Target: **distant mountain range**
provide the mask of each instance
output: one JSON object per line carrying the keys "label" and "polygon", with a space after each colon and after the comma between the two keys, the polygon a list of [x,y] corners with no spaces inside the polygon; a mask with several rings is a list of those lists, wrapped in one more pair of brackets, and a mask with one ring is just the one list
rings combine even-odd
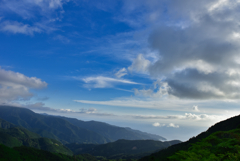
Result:
{"label": "distant mountain range", "polygon": [[23,127],[31,131],[40,135],[40,136],[57,140],[64,144],[71,143],[77,143],[100,144],[112,142],[120,139],[133,140],[166,140],[162,137],[157,135],[150,134],[136,130],[131,130],[133,129],[127,128],[119,127],[100,122],[92,121],[87,122],[76,119],[69,118],[56,116],[37,114],[30,110],[25,108],[14,107],[8,106],[0,106],[0,118],[1,118],[15,125]]}
{"label": "distant mountain range", "polygon": [[[103,144],[81,144],[73,143],[64,145],[60,142],[54,139],[44,138],[39,135],[28,130],[22,127],[19,127],[0,118],[0,149],[3,148],[2,151],[8,150],[18,152],[24,152],[24,155],[29,155],[27,151],[32,151],[40,155],[40,154],[49,155],[43,151],[33,150],[35,149],[44,150],[49,152],[71,156],[73,155],[80,159],[83,158],[87,161],[90,157],[90,160],[107,160],[104,158],[111,159],[138,159],[142,157],[150,154],[158,150],[163,149],[175,144],[180,143],[178,140],[161,142],[162,141],[146,140],[118,140],[114,142]],[[3,146],[1,148],[1,144],[10,147],[15,147],[11,150]],[[92,156],[102,156],[99,158],[95,158]],[[24,148],[28,146],[30,148]],[[89,153],[91,155],[85,155]],[[58,157],[53,155],[52,157]],[[28,157],[33,157],[32,155]],[[2,155],[5,156],[6,154]]]}
{"label": "distant mountain range", "polygon": [[[40,150],[46,150],[50,152],[64,154],[70,156],[74,155],[81,160],[88,158],[92,160],[97,160],[97,159],[92,156],[101,156],[98,160],[107,160],[103,158],[114,159],[119,159],[123,158],[130,159],[134,158],[136,159],[150,154],[158,150],[166,148],[174,144],[180,143],[180,141],[156,141],[164,138],[160,136],[151,134],[128,128],[119,127],[107,124],[102,122],[90,121],[87,122],[76,119],[58,116],[53,116],[45,114],[37,114],[28,109],[24,108],[5,106],[0,106],[0,143],[9,147],[14,147],[14,149],[9,149],[4,146],[1,146],[2,150],[11,151],[15,153],[24,153],[24,155],[29,155],[27,151],[31,151],[40,155],[48,155],[45,157],[59,157],[45,152]],[[35,150],[30,148],[39,149],[40,151]],[[21,146],[25,146],[29,148],[19,147]],[[28,157],[34,157],[32,154]],[[84,155],[87,153],[92,155]],[[71,156],[66,158],[71,159]]]}
{"label": "distant mountain range", "polygon": [[[27,109],[15,107],[0,106],[0,153],[1,159],[10,161],[21,160],[29,161],[36,160],[83,161],[112,161],[120,159],[146,161],[167,161],[190,160],[240,160],[240,116],[236,116],[216,124],[204,132],[195,137],[190,138],[187,142],[181,142],[177,140],[169,141],[144,140],[143,138],[158,138],[158,136],[127,128],[123,128],[110,125],[105,123],[92,121],[86,122],[75,119],[63,117],[37,114]],[[121,133],[123,138],[129,138],[133,140],[118,139],[117,132]],[[134,135],[138,138],[142,138],[142,140],[134,140]],[[73,138],[67,138],[68,135]]]}

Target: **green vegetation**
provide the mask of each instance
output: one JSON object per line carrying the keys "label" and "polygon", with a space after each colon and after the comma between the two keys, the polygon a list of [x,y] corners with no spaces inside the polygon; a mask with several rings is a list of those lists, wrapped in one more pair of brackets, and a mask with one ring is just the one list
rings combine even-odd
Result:
{"label": "green vegetation", "polygon": [[67,144],[65,145],[75,153],[73,154],[82,154],[87,153],[96,156],[102,156],[109,159],[138,159],[142,157],[150,154],[156,151],[161,149],[166,148],[174,144],[180,143],[181,142],[176,140],[174,141],[169,141],[163,142],[159,141],[147,140],[118,140],[118,141],[110,143],[98,145],[90,144]]}
{"label": "green vegetation", "polygon": [[206,138],[212,134],[219,131],[228,131],[237,129],[240,125],[240,116],[236,116],[220,122],[216,124],[209,128],[206,132],[202,132],[202,133],[195,137],[190,138],[188,141],[184,142],[174,145],[162,150],[145,157],[144,157],[138,160],[141,161],[147,161],[156,160],[167,161],[169,160],[168,157],[172,156],[178,152],[181,151],[186,151],[194,144]]}
{"label": "green vegetation", "polygon": [[70,156],[62,154],[47,152],[49,151],[39,150],[34,148],[28,147],[20,147],[10,148],[4,145],[0,144],[0,161],[96,161],[98,160],[94,157],[90,155],[86,155]]}
{"label": "green vegetation", "polygon": [[62,142],[63,144],[68,143],[76,142],[83,143],[92,143],[96,144],[109,142],[109,140],[101,135],[89,130],[82,128],[78,127],[63,119],[59,117],[45,115],[37,114],[28,109],[24,108],[5,106],[0,106],[0,118],[1,118],[15,125],[23,127],[29,130],[38,134],[42,137],[44,137],[54,139]]}
{"label": "green vegetation", "polygon": [[7,129],[13,127],[15,127],[15,125],[0,118],[0,128]]}
{"label": "green vegetation", "polygon": [[220,131],[213,134],[212,134],[206,138],[199,142],[192,144],[192,145],[188,150],[184,151],[180,151],[175,154],[167,158],[171,161],[203,161],[201,160],[208,161],[227,161],[240,160],[240,129],[235,129],[237,130],[233,130],[225,132]]}
{"label": "green vegetation", "polygon": [[39,136],[39,135],[29,131],[27,129],[19,127],[11,127],[13,128],[5,129],[0,128],[0,144],[3,144],[9,147],[15,147],[24,146],[33,147],[39,149],[45,150],[56,153],[60,153],[68,155],[72,155],[73,154],[72,151],[65,147],[61,142],[51,139],[47,138],[43,138]]}

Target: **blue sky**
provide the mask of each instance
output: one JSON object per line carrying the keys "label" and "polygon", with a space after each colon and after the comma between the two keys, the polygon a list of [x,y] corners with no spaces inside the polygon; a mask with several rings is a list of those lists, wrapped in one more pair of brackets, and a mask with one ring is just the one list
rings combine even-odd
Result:
{"label": "blue sky", "polygon": [[158,134],[169,139],[177,139],[186,140],[201,132],[220,120],[239,114],[240,82],[240,35],[238,15],[240,5],[238,1],[222,0],[203,0],[195,3],[190,0],[165,0],[161,1],[153,0],[148,1],[140,0],[107,0],[103,1],[95,0],[24,0],[20,2],[15,0],[1,0],[0,6],[0,104],[25,107],[37,112],[78,118],[84,120],[97,120],[124,127],[130,127],[151,133]]}

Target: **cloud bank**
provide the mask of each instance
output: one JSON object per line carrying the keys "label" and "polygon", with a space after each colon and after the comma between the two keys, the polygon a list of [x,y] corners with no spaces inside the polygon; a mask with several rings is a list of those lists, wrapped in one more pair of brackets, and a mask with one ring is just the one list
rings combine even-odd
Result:
{"label": "cloud bank", "polygon": [[[166,21],[160,24],[157,24],[148,39],[149,45],[152,50],[158,51],[159,58],[156,62],[151,63],[141,54],[135,59],[129,69],[140,73],[143,72],[147,73],[153,78],[157,79],[165,85],[159,84],[158,90],[165,89],[168,95],[180,98],[189,99],[240,99],[240,42],[239,15],[240,1],[224,0],[198,1],[193,3],[191,0],[178,1],[170,0],[166,4],[169,9],[166,14],[171,17],[171,21]],[[154,2],[159,5],[163,2],[152,1]],[[162,16],[157,20],[161,21]]]}

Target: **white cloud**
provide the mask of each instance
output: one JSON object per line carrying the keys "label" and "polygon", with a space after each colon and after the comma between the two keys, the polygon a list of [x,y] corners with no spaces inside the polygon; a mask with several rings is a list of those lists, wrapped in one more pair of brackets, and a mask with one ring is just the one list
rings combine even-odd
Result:
{"label": "white cloud", "polygon": [[107,116],[105,117],[110,116],[116,116],[116,115],[109,113],[100,112],[95,108],[87,108],[89,109],[82,108],[78,110],[66,109],[56,109],[48,107],[45,107],[45,104],[41,102],[39,102],[31,104],[23,105],[22,106],[34,111],[39,112],[50,113],[55,115],[58,114],[80,114],[99,116],[104,116],[102,117]]}
{"label": "white cloud", "polygon": [[218,115],[214,115],[200,114],[198,115],[190,113],[185,113],[185,115],[129,115],[129,117],[132,117],[136,119],[140,119],[153,120],[185,120],[202,121],[219,120],[220,120],[224,118],[225,117]]}
{"label": "white cloud", "polygon": [[[158,79],[165,83],[165,86],[168,86],[164,95],[157,95],[157,90],[149,89],[139,90],[135,90],[138,95],[162,97],[167,95],[177,97],[183,99],[217,99],[221,100],[226,99],[238,100],[240,98],[239,60],[240,44],[239,35],[240,31],[239,26],[238,12],[240,5],[240,1],[222,0],[205,0],[194,2],[190,0],[182,1],[160,1],[154,0],[146,2],[139,0],[137,5],[135,1],[125,2],[124,15],[125,19],[129,19],[129,24],[137,23],[140,27],[146,25],[148,30],[152,31],[148,39],[150,51],[158,51],[158,61],[150,61],[146,58],[148,53],[139,54],[128,69],[131,73],[132,71],[140,73],[149,74],[152,79]],[[169,8],[168,16],[170,17],[169,21],[164,20],[163,8]],[[134,17],[132,14],[144,7],[145,12],[141,12],[139,16]],[[163,3],[167,6],[162,7]],[[149,22],[154,19],[153,23]]]}
{"label": "white cloud", "polygon": [[155,88],[149,89],[144,89],[140,90],[138,89],[134,89],[134,94],[137,96],[142,96],[149,97],[158,98],[166,96],[168,96],[168,92],[172,89],[171,88],[167,83],[160,80],[158,80],[153,83],[154,87]]}
{"label": "white cloud", "polygon": [[152,124],[154,125],[153,126],[157,127],[160,126],[160,123],[156,122]]}
{"label": "white cloud", "polygon": [[126,79],[119,79],[108,77],[100,76],[96,76],[98,77],[89,77],[85,78],[73,77],[75,79],[84,81],[87,84],[83,85],[87,88],[110,88],[115,86],[113,85],[120,84],[140,84]]}
{"label": "white cloud", "polygon": [[148,72],[148,69],[151,63],[150,61],[144,58],[143,54],[139,54],[136,59],[135,59],[130,67],[128,67],[128,69],[130,72],[134,72],[132,71],[137,72],[144,73]]}
{"label": "white cloud", "polygon": [[179,128],[179,125],[175,125],[174,123],[170,123],[167,127]]}
{"label": "white cloud", "polygon": [[199,111],[198,106],[194,105],[193,107],[193,111],[199,112],[200,110]]}
{"label": "white cloud", "polygon": [[165,124],[161,124],[157,122],[153,123],[152,125],[156,127],[161,127],[165,126]]}
{"label": "white cloud", "polygon": [[20,33],[23,34],[32,35],[36,32],[37,33],[41,33],[43,30],[38,27],[35,26],[31,26],[27,24],[20,23],[15,21],[11,22],[10,21],[6,21],[0,24],[0,31],[6,32],[10,32],[16,34]]}
{"label": "white cloud", "polygon": [[179,125],[175,125],[174,123],[165,124],[161,124],[157,122],[156,122],[152,124],[153,126],[158,127],[168,127],[179,128]]}
{"label": "white cloud", "polygon": [[[49,32],[56,30],[54,23],[56,21],[60,21],[64,12],[62,7],[64,3],[68,2],[68,0],[24,0],[20,1],[14,0],[2,0],[4,1],[0,1],[0,14],[4,16],[2,17],[0,21],[0,31],[5,32],[13,33],[16,34],[20,34],[33,35],[34,33]],[[18,21],[11,19],[8,15],[11,14],[16,14],[24,20],[30,20],[34,19],[33,23],[21,23],[19,19]],[[10,18],[8,19],[5,18]]]}
{"label": "white cloud", "polygon": [[8,71],[0,68],[0,102],[6,103],[10,101],[21,99],[27,99],[34,95],[28,91],[31,89],[40,89],[46,87],[47,87],[47,83],[38,78],[34,77],[28,77],[20,73],[11,71]]}
{"label": "white cloud", "polygon": [[25,19],[29,19],[35,17],[37,13],[38,14],[43,15],[47,17],[51,15],[53,11],[54,11],[57,9],[62,9],[63,2],[64,3],[68,1],[69,0],[24,0],[20,1],[14,0],[4,0],[0,2],[0,8],[2,11],[3,12],[12,12],[17,14],[23,18]]}
{"label": "white cloud", "polygon": [[126,68],[123,68],[121,69],[116,73],[115,74],[116,77],[119,78],[124,77],[122,76],[127,75],[127,71]]}

